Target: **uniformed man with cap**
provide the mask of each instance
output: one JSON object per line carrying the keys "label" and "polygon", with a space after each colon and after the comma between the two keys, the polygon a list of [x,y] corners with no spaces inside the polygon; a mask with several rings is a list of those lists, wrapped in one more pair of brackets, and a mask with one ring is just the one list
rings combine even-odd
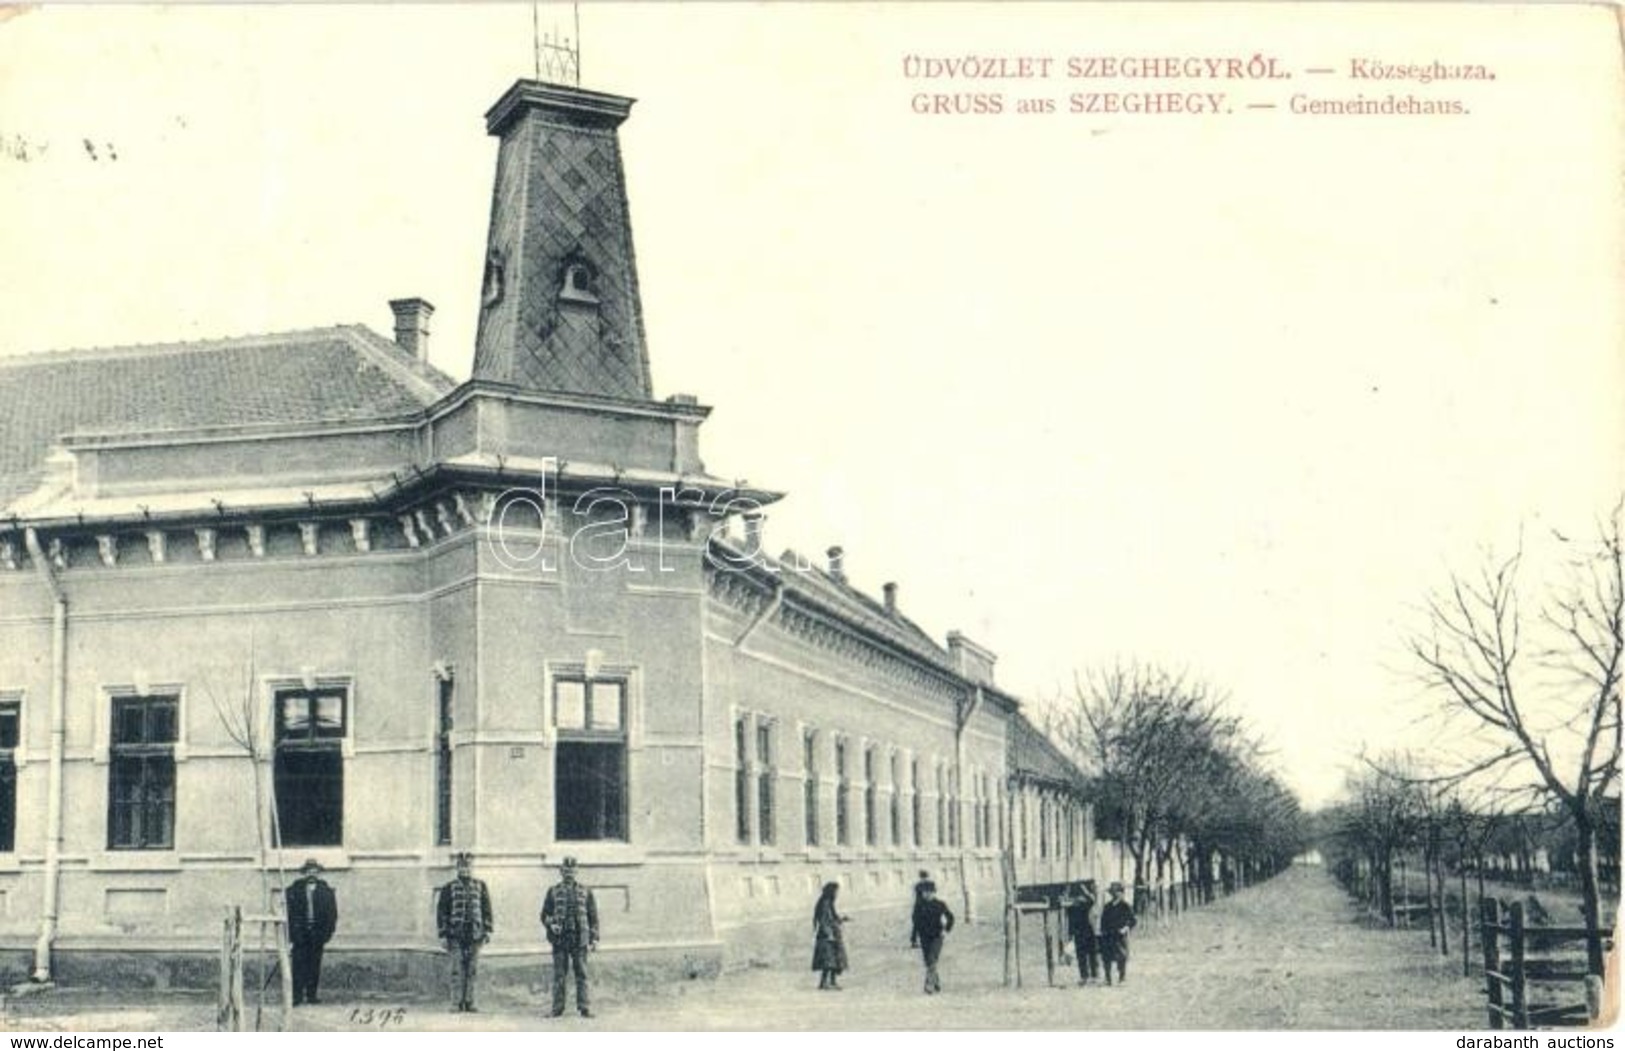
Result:
{"label": "uniformed man with cap", "polygon": [[552,1017],[562,1016],[566,1005],[566,981],[570,972],[574,970],[578,1013],[583,1017],[590,1017],[587,954],[597,947],[599,936],[598,915],[592,891],[577,882],[577,864],[574,857],[565,857],[561,864],[560,881],[546,892],[541,911],[541,920],[553,952],[553,980]]}
{"label": "uniformed man with cap", "polygon": [[459,853],[454,856],[456,878],[438,889],[436,906],[438,935],[450,958],[453,1011],[475,1012],[474,998],[478,952],[489,941],[494,925],[488,888],[483,881],[473,878],[471,872],[471,854]]}
{"label": "uniformed man with cap", "polygon": [[316,859],[307,859],[300,869],[301,877],[286,888],[285,899],[290,949],[290,967],[294,1006],[319,1003],[318,990],[323,950],[336,928],[337,917],[336,896],[332,888],[318,875],[324,869]]}

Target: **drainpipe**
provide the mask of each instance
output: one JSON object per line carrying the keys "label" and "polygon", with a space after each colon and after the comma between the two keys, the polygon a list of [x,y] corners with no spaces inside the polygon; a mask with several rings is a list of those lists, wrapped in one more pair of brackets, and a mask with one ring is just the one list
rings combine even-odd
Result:
{"label": "drainpipe", "polygon": [[967,922],[974,922],[975,918],[968,874],[968,864],[965,844],[966,834],[963,803],[968,786],[965,776],[966,731],[971,720],[981,705],[984,696],[982,687],[976,684],[961,704],[956,722],[955,762],[957,783],[959,791],[955,804],[959,812],[955,820],[959,831],[958,859],[960,879],[964,902],[964,914]]}
{"label": "drainpipe", "polygon": [[68,605],[65,591],[57,578],[33,528],[25,530],[25,543],[36,571],[53,596],[52,647],[52,671],[50,701],[50,741],[48,775],[48,804],[44,867],[44,890],[40,932],[35,949],[35,960],[31,980],[44,984],[52,979],[52,950],[57,933],[60,895],[60,856],[63,816],[63,762],[65,731],[65,704],[67,665],[66,645]]}

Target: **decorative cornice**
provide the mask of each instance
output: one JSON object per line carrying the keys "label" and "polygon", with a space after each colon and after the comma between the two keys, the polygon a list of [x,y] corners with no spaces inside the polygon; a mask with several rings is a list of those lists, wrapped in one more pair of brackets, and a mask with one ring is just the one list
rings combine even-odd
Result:
{"label": "decorative cornice", "polygon": [[[940,672],[928,667],[918,658],[839,619],[838,615],[811,607],[798,596],[787,596],[766,619],[787,637],[802,644],[832,654],[848,664],[863,668],[932,698],[957,703],[968,687],[945,669]],[[753,619],[769,607],[773,589],[746,572],[718,571],[709,574],[708,593],[717,603]]]}

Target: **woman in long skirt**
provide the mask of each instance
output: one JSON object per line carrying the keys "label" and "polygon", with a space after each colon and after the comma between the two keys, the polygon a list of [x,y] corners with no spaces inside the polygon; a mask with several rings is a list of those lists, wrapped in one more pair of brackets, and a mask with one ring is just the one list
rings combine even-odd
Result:
{"label": "woman in long skirt", "polygon": [[813,914],[815,941],[812,969],[821,973],[820,989],[840,990],[837,977],[847,969],[847,957],[842,929],[847,917],[840,915],[836,907],[836,900],[839,884],[833,882],[824,884]]}

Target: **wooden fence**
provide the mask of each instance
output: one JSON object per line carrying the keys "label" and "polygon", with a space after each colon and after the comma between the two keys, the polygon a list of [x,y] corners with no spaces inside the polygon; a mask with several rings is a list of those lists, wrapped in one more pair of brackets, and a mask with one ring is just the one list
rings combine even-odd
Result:
{"label": "wooden fence", "polygon": [[[1587,946],[1593,941],[1601,942],[1605,950],[1612,947],[1611,933],[1585,927],[1528,926],[1522,902],[1513,902],[1503,908],[1501,901],[1491,898],[1480,901],[1480,927],[1485,972],[1488,1019],[1491,1028],[1527,1029],[1586,1025],[1600,1013],[1604,976],[1589,973],[1586,962]],[[1579,942],[1580,956],[1558,951]]]}

